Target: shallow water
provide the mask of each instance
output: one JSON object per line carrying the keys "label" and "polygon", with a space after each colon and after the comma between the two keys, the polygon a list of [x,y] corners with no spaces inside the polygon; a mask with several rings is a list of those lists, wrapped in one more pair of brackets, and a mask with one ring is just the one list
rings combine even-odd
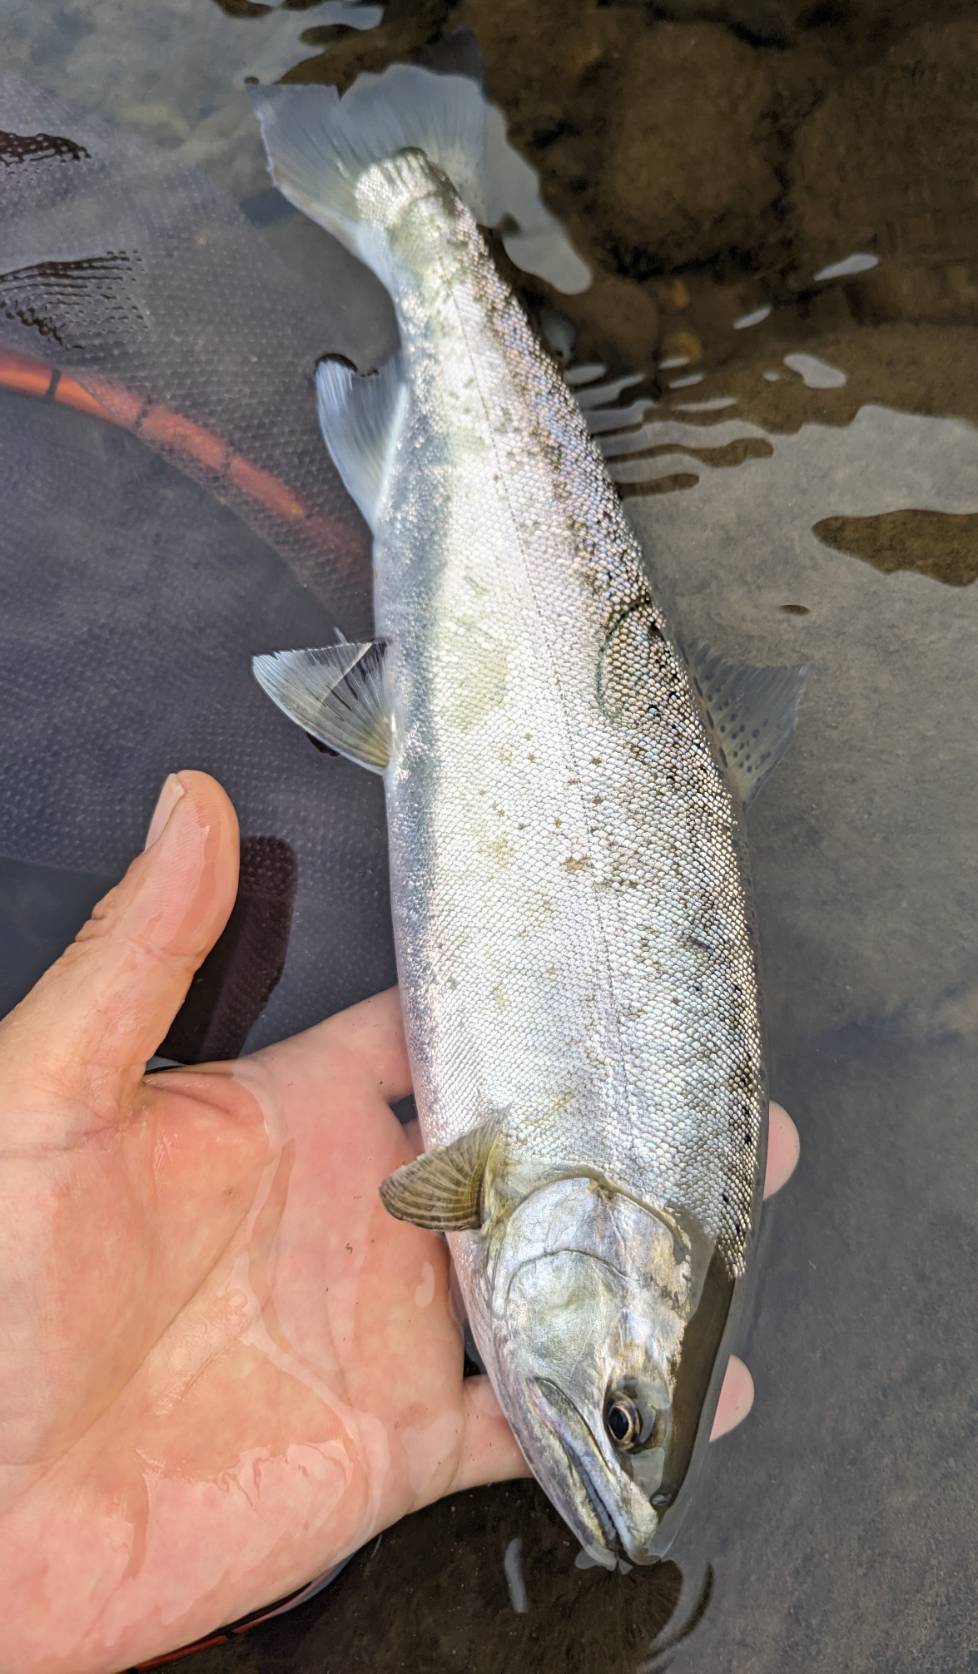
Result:
{"label": "shallow water", "polygon": [[[802,1128],[802,1165],[766,1215],[748,1353],[758,1387],[751,1420],[721,1444],[673,1565],[620,1577],[576,1570],[574,1543],[531,1483],[467,1494],[407,1520],[355,1558],[330,1590],[293,1615],[197,1657],[198,1670],[586,1670],[963,1670],[976,1665],[973,1363],[978,995],[975,734],[978,640],[978,224],[973,209],[978,130],[978,27],[965,5],[811,7],[752,0],[656,7],[475,0],[359,8],[360,31],[344,30],[335,5],[260,10],[242,0],[126,6],[115,0],[63,0],[36,17],[7,12],[8,66],[204,166],[245,205],[288,261],[307,272],[321,259],[324,237],[282,211],[268,192],[258,142],[237,87],[245,75],[338,78],[417,54],[451,22],[472,22],[485,51],[487,84],[593,283],[568,295],[546,282],[576,272],[558,230],[541,221],[533,248],[508,246],[527,305],[573,323],[576,358],[648,375],[648,459],[634,516],[685,632],[750,661],[811,663],[798,741],[750,816],[776,1092]],[[25,973],[49,929],[42,891],[20,922]]]}

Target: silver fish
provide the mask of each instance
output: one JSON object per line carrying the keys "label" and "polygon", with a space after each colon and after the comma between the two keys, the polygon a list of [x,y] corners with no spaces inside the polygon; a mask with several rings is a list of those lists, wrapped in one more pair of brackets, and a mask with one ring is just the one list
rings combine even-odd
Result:
{"label": "silver fish", "polygon": [[740,796],[785,747],[800,689],[791,671],[742,671],[701,656],[699,673],[680,652],[648,584],[638,547],[579,407],[494,266],[476,222],[486,209],[483,100],[474,82],[402,67],[360,80],[342,100],[325,88],[267,88],[255,97],[274,178],[287,196],[370,263],[392,293],[401,333],[400,353],[372,376],[326,361],[317,375],[321,427],[337,467],[372,528],[377,641],[259,657],[255,672],[270,696],[311,734],[384,775],[398,969],[425,1154],[383,1184],[391,1213],[447,1232],[474,1339],[529,1465],[588,1553],[600,1563],[650,1562],[669,1546],[693,1460],[708,1436],[725,1358],[719,1351],[757,1218],[768,1112],[757,972],[741,837]]}

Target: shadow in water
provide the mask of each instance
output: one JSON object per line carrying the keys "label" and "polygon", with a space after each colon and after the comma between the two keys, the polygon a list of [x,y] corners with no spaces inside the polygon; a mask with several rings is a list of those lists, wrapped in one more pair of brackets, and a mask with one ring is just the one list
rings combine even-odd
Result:
{"label": "shadow in water", "polygon": [[159,1051],[161,1056],[188,1063],[237,1057],[285,968],[298,876],[298,863],[293,849],[282,838],[259,836],[242,839],[238,894],[227,927],[196,975],[186,999]]}

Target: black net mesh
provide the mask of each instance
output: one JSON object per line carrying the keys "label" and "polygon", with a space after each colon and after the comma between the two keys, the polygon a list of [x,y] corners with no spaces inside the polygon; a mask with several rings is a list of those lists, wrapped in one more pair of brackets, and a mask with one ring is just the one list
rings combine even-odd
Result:
{"label": "black net mesh", "polygon": [[235,798],[245,839],[241,893],[232,924],[195,987],[169,1044],[172,1056],[202,1057],[277,1038],[392,980],[382,793],[378,779],[320,754],[268,704],[249,674],[253,651],[370,632],[368,538],[324,451],[315,417],[312,373],[324,352],[363,359],[363,310],[350,294],[348,258],[335,251],[336,307],[315,301],[229,201],[206,178],[7,78],[0,78],[0,460],[5,491],[0,519],[0,705],[3,769],[0,823],[0,1009],[10,1005],[73,931],[82,910],[137,848],[161,778],[176,766],[211,770]]}

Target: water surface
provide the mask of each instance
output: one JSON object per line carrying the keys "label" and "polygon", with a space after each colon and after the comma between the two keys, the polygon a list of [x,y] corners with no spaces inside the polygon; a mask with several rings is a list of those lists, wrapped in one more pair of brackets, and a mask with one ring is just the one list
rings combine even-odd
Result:
{"label": "water surface", "polygon": [[[876,4],[807,7],[764,0],[569,6],[565,0],[436,0],[379,8],[177,0],[123,9],[113,0],[67,0],[7,21],[10,66],[202,165],[235,195],[295,269],[314,274],[325,240],[272,199],[240,85],[247,75],[348,81],[359,69],[417,57],[454,22],[472,23],[485,53],[487,84],[563,232],[541,221],[534,243],[503,254],[530,309],[583,360],[643,374],[649,402],[634,513],[656,574],[687,632],[745,660],[811,664],[798,741],[750,816],[769,1006],[774,1092],[795,1113],[804,1143],[799,1173],[767,1211],[748,1354],[758,1385],[752,1418],[719,1446],[674,1564],[621,1577],[576,1570],[574,1543],[532,1483],[464,1495],[407,1520],[354,1560],[330,1590],[294,1615],[197,1657],[198,1670],[431,1671],[747,1671],[962,1670],[976,1666],[974,1319],[978,993],[975,729],[978,689],[978,365],[978,25],[966,5]],[[41,897],[20,924],[26,950],[49,908]],[[578,285],[568,246],[592,282]]]}

